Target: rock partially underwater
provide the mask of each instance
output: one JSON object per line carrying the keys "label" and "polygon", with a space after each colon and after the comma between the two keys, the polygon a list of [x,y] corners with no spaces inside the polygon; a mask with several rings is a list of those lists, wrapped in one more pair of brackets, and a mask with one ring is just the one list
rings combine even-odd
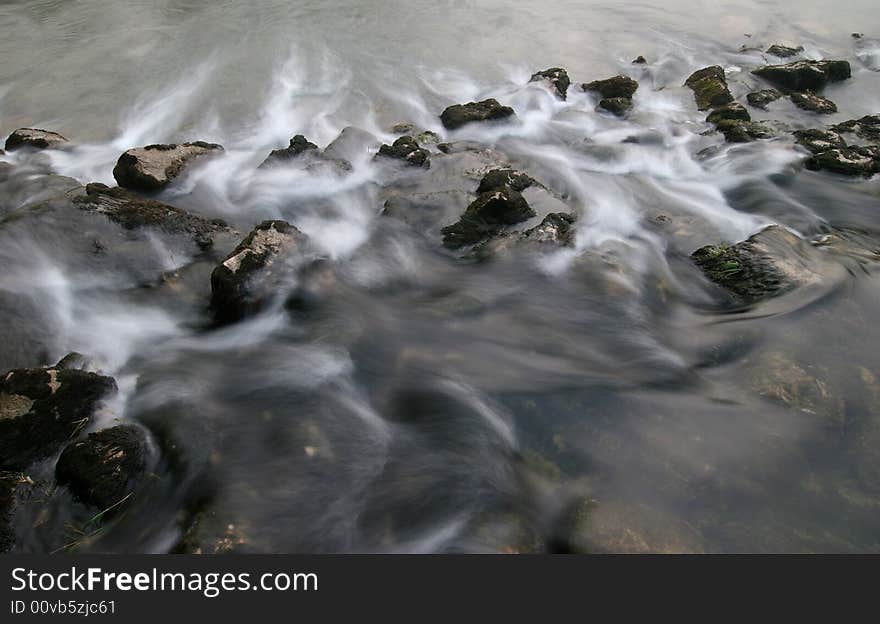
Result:
{"label": "rock partially underwater", "polygon": [[55,132],[41,129],[31,128],[20,128],[9,135],[5,143],[5,151],[13,151],[24,148],[43,149],[59,148],[69,144],[69,140],[65,137]]}
{"label": "rock partially underwater", "polygon": [[478,102],[474,102],[449,106],[443,111],[440,117],[445,128],[452,130],[458,129],[467,124],[475,122],[497,121],[509,118],[515,114],[511,107],[501,105],[496,99],[489,99]]}
{"label": "rock partially underwater", "polygon": [[120,156],[113,170],[114,178],[121,187],[144,192],[156,192],[165,188],[195,162],[209,155],[215,155],[223,151],[223,147],[217,144],[199,141],[179,144],[156,144],[128,150]]}

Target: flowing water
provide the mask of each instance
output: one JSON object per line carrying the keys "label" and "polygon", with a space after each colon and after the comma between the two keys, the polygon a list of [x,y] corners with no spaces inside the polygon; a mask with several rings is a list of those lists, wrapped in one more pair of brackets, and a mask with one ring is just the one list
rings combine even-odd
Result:
{"label": "flowing water", "polygon": [[[314,300],[298,314],[275,307],[238,324],[216,329],[208,316],[210,262],[146,237],[130,265],[96,268],[72,252],[78,234],[57,224],[34,228],[6,218],[0,246],[3,321],[0,369],[53,363],[70,351],[86,353],[121,387],[93,427],[138,420],[159,439],[164,459],[149,488],[97,533],[83,527],[94,513],[48,485],[44,504],[18,520],[19,551],[50,552],[72,543],[78,552],[168,552],[194,540],[200,549],[257,552],[490,552],[586,549],[638,551],[880,551],[880,284],[871,255],[836,254],[821,284],[733,314],[714,305],[717,294],[687,259],[701,245],[739,241],[776,222],[810,239],[835,226],[875,240],[880,183],[805,171],[790,138],[731,147],[712,134],[682,81],[697,68],[720,63],[738,100],[758,84],[748,70],[767,61],[761,50],[778,41],[804,46],[806,58],[847,58],[854,77],[825,91],[840,111],[819,121],[783,102],[753,116],[804,128],[880,112],[880,22],[874,1],[825,2],[508,2],[466,0],[359,2],[158,0],[73,2],[26,0],[0,4],[0,132],[25,126],[54,129],[76,141],[72,150],[3,156],[19,170],[15,191],[0,197],[0,217],[46,197],[47,172],[113,185],[112,168],[121,151],[143,144],[200,139],[224,144],[226,151],[173,184],[160,199],[206,216],[222,218],[243,234],[265,218],[285,218],[311,237],[326,260],[308,285]],[[389,126],[406,120],[449,139],[479,141],[554,192],[525,194],[540,212],[569,211],[578,215],[575,247],[473,263],[441,249],[438,227],[380,215],[392,193],[430,195],[446,226],[458,217],[480,178],[462,171],[488,164],[468,156],[433,156],[430,172],[400,174],[378,165],[366,151],[348,153],[354,170],[345,177],[256,168],[267,154],[300,132],[323,148],[351,125],[390,143]],[[528,76],[549,66],[564,66],[576,84],[625,72],[640,81],[633,113],[623,121],[595,112],[595,99],[573,85],[564,103]],[[515,107],[516,122],[445,131],[437,116],[447,105],[488,97]]]}

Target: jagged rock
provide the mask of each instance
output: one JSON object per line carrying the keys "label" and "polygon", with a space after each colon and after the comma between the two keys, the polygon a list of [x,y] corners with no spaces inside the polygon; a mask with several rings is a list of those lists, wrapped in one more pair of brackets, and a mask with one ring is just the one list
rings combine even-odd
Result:
{"label": "jagged rock", "polygon": [[535,216],[535,213],[520,193],[508,187],[504,187],[482,193],[468,207],[458,222],[442,229],[443,243],[447,248],[454,249],[480,242],[503,231],[504,227],[524,221]]}
{"label": "jagged rock", "polygon": [[391,158],[401,160],[412,166],[426,167],[430,166],[429,154],[427,150],[420,148],[417,142],[410,136],[403,136],[394,141],[392,145],[383,144],[379,150],[377,156]]}
{"label": "jagged rock", "polygon": [[869,177],[880,171],[880,146],[851,146],[849,147],[831,149],[814,155],[804,163],[807,168],[813,170],[825,170],[843,175]]}
{"label": "jagged rock", "polygon": [[510,107],[501,105],[496,99],[488,99],[483,101],[449,106],[442,113],[440,117],[445,128],[452,130],[457,129],[471,122],[500,120],[515,115],[514,110]]}
{"label": "jagged rock", "polygon": [[797,143],[815,154],[827,151],[831,149],[846,148],[846,142],[837,132],[815,129],[805,129],[796,131],[792,133]]}
{"label": "jagged rock", "polygon": [[183,234],[188,236],[203,249],[211,247],[216,236],[221,233],[230,233],[229,229],[221,219],[209,220],[156,200],[142,197],[119,187],[111,187],[98,183],[92,183],[86,186],[86,194],[74,197],[73,202],[80,209],[98,212],[126,229],[153,228],[171,234]]}
{"label": "jagged rock", "polygon": [[715,109],[707,116],[706,121],[713,124],[717,124],[722,121],[727,120],[751,121],[751,117],[747,110],[740,104],[735,102]]}
{"label": "jagged rock", "polygon": [[295,253],[303,251],[308,238],[291,224],[281,220],[267,220],[258,225],[213,271],[211,277],[212,296],[211,304],[218,322],[234,322],[261,309],[288,276],[285,265]]}
{"label": "jagged rock", "polygon": [[0,378],[0,469],[23,469],[35,461],[51,456],[69,439],[74,436],[86,425],[100,402],[117,388],[112,378],[80,370],[54,368],[20,369],[9,371]]}
{"label": "jagged rock", "polygon": [[647,64],[647,61],[645,57],[641,55],[637,56],[632,62],[632,64]]}
{"label": "jagged rock", "polygon": [[766,110],[769,104],[781,98],[783,94],[779,91],[774,89],[764,89],[747,94],[747,100],[750,105],[756,108]]}
{"label": "jagged rock", "polygon": [[834,130],[839,133],[852,133],[862,139],[872,143],[880,143],[880,113],[873,115],[867,115],[855,120],[849,120],[833,126]]}
{"label": "jagged rock", "polygon": [[821,280],[802,251],[807,245],[798,237],[780,226],[770,226],[742,242],[731,245],[709,245],[696,250],[690,257],[710,280],[727,290],[738,303],[751,304],[766,298],[786,292],[794,288]]}
{"label": "jagged rock", "polygon": [[787,58],[795,56],[804,50],[803,46],[792,47],[776,44],[772,44],[766,51],[766,53],[781,58]]}
{"label": "jagged rock", "polygon": [[734,100],[728,88],[723,69],[716,65],[698,70],[689,76],[685,83],[693,92],[699,110],[704,110],[728,104]]}
{"label": "jagged rock", "polygon": [[779,88],[788,91],[818,91],[822,89],[830,82],[836,82],[850,78],[851,70],[849,62],[840,60],[824,60],[820,61],[802,60],[782,65],[769,65],[753,70],[752,73],[772,83]]}
{"label": "jagged rock", "polygon": [[584,83],[582,87],[584,91],[600,93],[602,99],[623,98],[632,98],[639,86],[638,82],[631,78],[622,75],[618,75],[607,79],[594,81],[589,83]]}
{"label": "jagged rock", "polygon": [[164,189],[195,160],[224,151],[220,145],[199,141],[182,144],[157,144],[128,150],[121,155],[112,173],[119,186],[142,192],[154,192]]}
{"label": "jagged rock", "polygon": [[12,151],[26,147],[37,149],[42,149],[57,148],[69,143],[68,139],[57,133],[41,129],[29,128],[21,128],[10,134],[5,143],[5,150]]}
{"label": "jagged rock", "polygon": [[296,135],[290,139],[288,148],[274,150],[270,152],[266,159],[261,163],[260,168],[278,164],[282,164],[307,152],[319,149],[316,145],[308,141],[303,135]]}
{"label": "jagged rock", "polygon": [[790,96],[791,101],[801,109],[822,114],[831,114],[837,112],[837,107],[835,103],[830,100],[809,91],[792,93]]}
{"label": "jagged rock", "polygon": [[775,131],[765,124],[758,122],[749,122],[733,119],[724,119],[716,124],[716,129],[724,135],[726,141],[732,143],[744,143],[759,139],[771,138],[777,135]]}
{"label": "jagged rock", "polygon": [[488,171],[481,180],[476,192],[480,194],[501,188],[508,187],[516,191],[521,192],[532,185],[536,184],[535,180],[526,174],[509,168],[502,168]]}
{"label": "jagged rock", "polygon": [[615,98],[605,98],[599,101],[598,108],[605,110],[617,116],[622,116],[631,109],[633,104],[632,99],[624,97],[617,97]]}
{"label": "jagged rock", "polygon": [[536,73],[531,76],[530,82],[542,81],[546,81],[552,86],[556,93],[561,99],[565,100],[567,95],[567,90],[570,85],[570,79],[565,69],[561,68],[551,68]]}
{"label": "jagged rock", "polygon": [[157,453],[147,433],[143,428],[132,425],[120,425],[89,434],[85,439],[68,445],[62,452],[57,462],[55,472],[58,483],[65,486],[80,500],[104,510],[118,511],[116,506],[135,490],[147,472],[155,466]]}
{"label": "jagged rock", "polygon": [[535,250],[546,249],[548,245],[558,247],[572,246],[574,242],[575,232],[574,224],[577,216],[567,213],[549,213],[540,224],[523,232],[512,233],[487,240],[475,247],[473,251],[473,257],[480,259],[485,259],[512,249],[528,249]]}

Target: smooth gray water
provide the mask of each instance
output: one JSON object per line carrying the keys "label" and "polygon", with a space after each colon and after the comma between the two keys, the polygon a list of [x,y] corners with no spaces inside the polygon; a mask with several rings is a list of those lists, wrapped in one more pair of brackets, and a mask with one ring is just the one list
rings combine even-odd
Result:
{"label": "smooth gray water", "polygon": [[[205,542],[257,552],[326,551],[555,551],[575,546],[618,551],[880,551],[880,287],[872,259],[842,256],[821,287],[739,314],[719,313],[686,256],[703,244],[740,241],[771,223],[782,223],[810,238],[831,225],[875,232],[879,185],[800,170],[801,155],[788,139],[731,147],[711,136],[682,81],[699,66],[722,64],[738,99],[757,83],[747,70],[766,61],[760,50],[775,42],[804,45],[806,57],[850,59],[854,78],[826,91],[841,109],[823,124],[880,112],[880,79],[874,51],[850,37],[853,31],[880,36],[875,2],[697,2],[257,2],[189,1],[4,2],[0,8],[0,131],[29,126],[57,129],[78,145],[39,164],[80,181],[113,183],[112,166],[124,149],[149,143],[197,139],[221,142],[227,153],[163,193],[163,199],[212,217],[223,217],[243,233],[264,218],[286,218],[315,240],[330,261],[315,312],[301,317],[270,313],[225,329],[208,329],[204,289],[211,267],[173,255],[163,261],[179,275],[160,286],[76,266],[64,256],[66,233],[22,232],[3,236],[1,289],[46,318],[37,336],[7,324],[0,369],[48,363],[75,349],[95,357],[123,390],[102,421],[137,419],[175,449],[155,488],[101,534],[74,540],[78,551],[170,551],[201,513]],[[580,218],[575,250],[476,266],[442,253],[436,236],[379,216],[391,182],[366,158],[345,181],[254,172],[266,153],[301,132],[323,147],[351,124],[389,141],[388,126],[401,121],[490,145],[561,194]],[[625,71],[640,80],[634,113],[625,121],[609,119],[575,86],[566,104],[527,82],[533,70],[564,66],[577,84]],[[48,552],[71,542],[70,529],[91,515],[57,490],[46,507],[19,521],[20,551]],[[436,116],[448,104],[492,96],[516,107],[519,122],[510,128],[444,132]],[[475,182],[437,164],[415,187],[420,192],[471,192]],[[803,127],[816,121],[782,105],[752,115]],[[35,197],[2,199],[8,215]],[[639,53],[650,59],[646,69],[629,65]],[[27,156],[10,155],[6,161],[32,167]],[[723,145],[709,158],[696,155],[711,145]]]}

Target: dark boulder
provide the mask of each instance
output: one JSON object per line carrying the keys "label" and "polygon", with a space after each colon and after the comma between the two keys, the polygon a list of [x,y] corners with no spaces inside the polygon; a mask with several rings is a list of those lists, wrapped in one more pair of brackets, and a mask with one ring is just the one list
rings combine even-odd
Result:
{"label": "dark boulder", "polygon": [[482,260],[516,249],[518,251],[542,251],[562,247],[569,247],[574,244],[576,215],[568,213],[549,213],[540,224],[523,232],[512,233],[487,240],[475,247],[473,251],[473,257]]}
{"label": "dark boulder", "polygon": [[222,152],[223,148],[219,145],[200,141],[180,144],[157,144],[128,150],[121,155],[112,173],[119,186],[142,192],[155,192],[164,189],[188,167],[195,161],[204,157]]}
{"label": "dark boulder", "polygon": [[496,99],[488,99],[483,101],[449,106],[442,113],[440,117],[445,128],[453,130],[472,122],[500,120],[515,115],[514,110],[510,107],[501,105]]}
{"label": "dark boulder", "polygon": [[780,58],[787,58],[795,56],[804,50],[803,46],[791,47],[778,44],[772,44],[766,51],[766,53]]}
{"label": "dark boulder", "polygon": [[717,131],[723,134],[727,142],[732,143],[744,143],[753,141],[759,139],[765,139],[774,137],[777,133],[771,128],[765,124],[758,122],[750,122],[733,119],[725,119],[718,122],[715,126]]}
{"label": "dark boulder", "polygon": [[850,65],[847,61],[837,60],[824,60],[820,61],[802,60],[782,65],[769,65],[753,70],[752,74],[756,75],[786,91],[818,91],[822,89],[830,82],[837,82],[851,78],[851,70]]}
{"label": "dark boulder", "polygon": [[61,454],[56,465],[55,474],[59,485],[67,486],[71,493],[80,500],[103,510],[116,511],[120,503],[137,488],[147,472],[155,467],[157,453],[145,429],[132,425],[120,425],[89,434],[86,438],[68,445]]}
{"label": "dark boulder", "polygon": [[728,88],[723,69],[716,65],[698,70],[689,76],[685,83],[693,92],[699,110],[704,110],[725,105],[735,100]]}
{"label": "dark boulder", "polygon": [[295,135],[290,141],[288,147],[271,151],[270,153],[260,166],[261,168],[274,165],[283,164],[305,153],[318,149],[317,145],[308,141],[303,135]]}
{"label": "dark boulder", "polygon": [[283,288],[288,277],[286,264],[299,252],[303,251],[308,238],[291,224],[281,220],[267,220],[258,225],[213,271],[211,277],[212,296],[211,304],[218,322],[233,322],[257,311],[276,295],[279,288]]}
{"label": "dark boulder", "polygon": [[807,253],[809,245],[787,230],[778,226],[770,226],[742,242],[731,245],[712,245],[699,248],[690,257],[709,280],[725,289],[737,303],[748,305],[775,295],[782,294],[796,287],[818,282],[821,278]]}
{"label": "dark boulder", "polygon": [[809,91],[797,92],[791,94],[790,98],[793,103],[800,108],[807,111],[823,114],[832,114],[837,112],[837,107],[835,103],[828,99]]}
{"label": "dark boulder", "polygon": [[639,64],[639,65],[643,64],[647,64],[647,61],[645,57],[641,55],[637,56],[632,62],[632,64]]}
{"label": "dark boulder", "polygon": [[836,132],[843,133],[851,133],[864,140],[876,144],[880,143],[880,113],[873,115],[867,115],[855,120],[850,120],[837,124],[833,128]]}
{"label": "dark boulder", "polygon": [[727,120],[751,121],[751,117],[747,110],[740,104],[735,102],[715,109],[707,116],[706,121],[713,124],[717,124],[722,121]]}
{"label": "dark boulder", "polygon": [[880,146],[851,146],[842,148],[836,148],[815,154],[804,163],[807,168],[813,170],[824,170],[843,175],[869,177],[880,172]]}
{"label": "dark boulder", "polygon": [[80,209],[99,213],[128,230],[140,228],[152,228],[168,234],[180,234],[189,237],[203,249],[211,247],[217,234],[232,232],[222,220],[209,220],[162,202],[143,197],[119,187],[112,188],[99,183],[93,183],[86,186],[86,193],[73,198],[73,203]]}
{"label": "dark boulder", "polygon": [[394,141],[392,145],[383,144],[379,149],[376,157],[382,157],[400,160],[411,166],[426,167],[430,167],[429,152],[421,147],[411,136],[402,136]]}
{"label": "dark boulder", "polygon": [[5,150],[12,151],[26,147],[37,149],[57,148],[69,143],[68,139],[57,133],[41,129],[29,128],[21,128],[10,134],[5,143]]}
{"label": "dark boulder", "polygon": [[632,108],[633,102],[631,98],[623,97],[617,97],[613,98],[604,98],[600,100],[597,106],[598,108],[609,112],[617,116],[623,116]]}
{"label": "dark boulder", "polygon": [[530,82],[545,81],[553,88],[558,97],[565,101],[567,94],[567,90],[570,85],[570,79],[565,69],[561,68],[551,68],[536,73],[531,76]]}
{"label": "dark boulder", "polygon": [[531,186],[536,184],[535,180],[526,174],[509,168],[492,169],[486,173],[481,180],[476,193],[481,194],[490,191],[507,187],[515,191],[520,192]]}
{"label": "dark boulder", "polygon": [[783,94],[779,91],[774,89],[766,89],[748,93],[746,97],[749,104],[754,107],[765,110],[769,104],[781,98]]}
{"label": "dark boulder", "polygon": [[622,75],[618,75],[607,79],[594,81],[589,83],[584,83],[582,87],[584,91],[599,93],[602,99],[621,98],[632,98],[639,86],[638,82],[631,78]]}
{"label": "dark boulder", "polygon": [[522,222],[534,217],[535,213],[520,193],[508,187],[504,187],[482,193],[468,207],[458,222],[442,229],[443,243],[447,248],[454,249],[480,242],[503,231],[506,226]]}
{"label": "dark boulder", "polygon": [[797,143],[811,152],[815,154],[821,153],[833,149],[846,148],[846,143],[842,137],[837,133],[833,131],[814,129],[806,129],[804,130],[797,130],[792,133]]}
{"label": "dark boulder", "polygon": [[77,434],[87,423],[103,399],[116,390],[116,384],[112,378],[85,371],[53,368],[19,369],[7,372],[0,380],[0,469],[23,469],[35,461],[51,456],[68,440]]}

